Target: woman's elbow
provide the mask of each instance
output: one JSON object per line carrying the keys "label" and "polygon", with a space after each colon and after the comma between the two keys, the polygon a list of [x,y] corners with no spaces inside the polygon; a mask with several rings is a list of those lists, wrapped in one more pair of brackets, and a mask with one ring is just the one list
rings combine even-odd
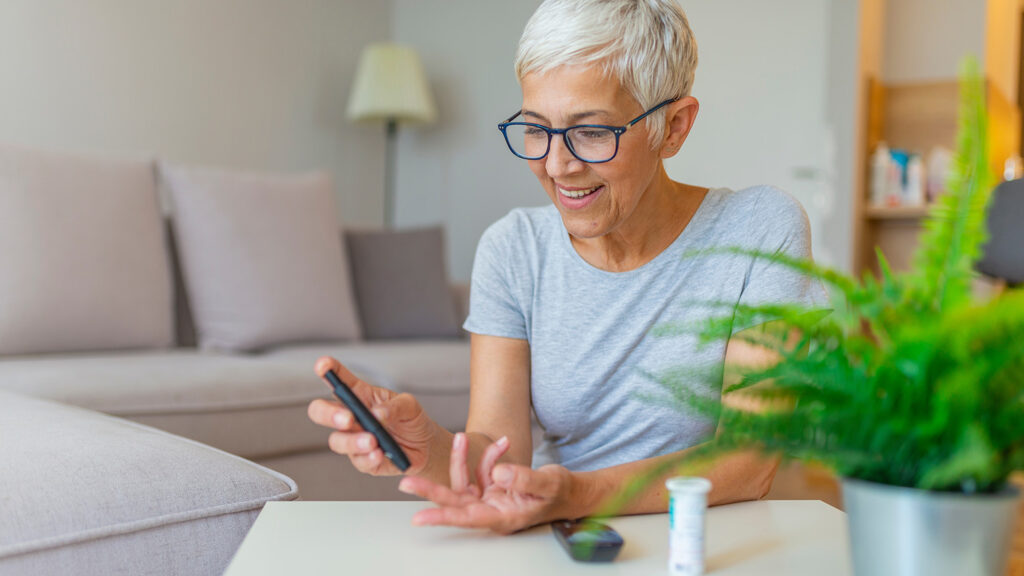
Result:
{"label": "woman's elbow", "polygon": [[780,464],[780,457],[761,457],[761,464],[758,468],[756,476],[756,480],[753,484],[754,492],[752,499],[757,500],[764,499],[769,493],[772,487],[775,476]]}

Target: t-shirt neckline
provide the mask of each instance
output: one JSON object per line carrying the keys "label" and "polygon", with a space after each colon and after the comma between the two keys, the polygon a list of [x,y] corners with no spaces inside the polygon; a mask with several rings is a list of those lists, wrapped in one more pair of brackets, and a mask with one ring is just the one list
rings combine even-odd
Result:
{"label": "t-shirt neckline", "polygon": [[661,267],[663,262],[677,254],[681,256],[681,252],[688,242],[689,238],[698,233],[695,229],[703,227],[707,219],[705,215],[709,204],[709,196],[720,194],[723,188],[709,188],[697,209],[687,224],[668,247],[649,261],[634,269],[621,272],[610,271],[601,269],[589,263],[580,255],[572,244],[568,232],[556,207],[553,212],[561,228],[561,244],[569,253],[569,257],[580,267],[594,274],[607,278],[625,279],[643,274],[650,270],[655,270]]}

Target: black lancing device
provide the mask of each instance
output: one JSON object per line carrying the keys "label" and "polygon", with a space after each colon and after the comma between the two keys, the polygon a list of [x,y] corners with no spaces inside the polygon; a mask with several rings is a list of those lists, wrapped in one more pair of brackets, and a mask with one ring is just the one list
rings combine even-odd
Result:
{"label": "black lancing device", "polygon": [[623,538],[612,528],[604,524],[591,520],[572,521],[568,520],[560,520],[551,523],[555,536],[573,560],[584,562],[610,562],[614,560],[624,544]]}
{"label": "black lancing device", "polygon": [[355,418],[362,428],[373,435],[384,454],[397,468],[403,472],[409,468],[410,464],[408,458],[394,439],[352,391],[337,375],[333,370],[327,370],[324,376],[332,386],[335,395],[353,414]]}

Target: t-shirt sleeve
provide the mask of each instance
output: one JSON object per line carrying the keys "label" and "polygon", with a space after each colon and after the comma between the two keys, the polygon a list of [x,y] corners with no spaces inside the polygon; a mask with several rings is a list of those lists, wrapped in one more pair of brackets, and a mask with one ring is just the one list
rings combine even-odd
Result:
{"label": "t-shirt sleeve", "polygon": [[[829,297],[820,281],[787,266],[764,258],[756,258],[750,265],[738,303],[750,306],[769,304],[794,304],[814,308],[828,307]],[[754,237],[760,239],[759,244],[752,247],[762,252],[786,255],[790,257],[805,259],[812,258],[810,225],[804,209],[796,199],[778,189],[768,188],[757,201],[753,216],[757,221],[769,223],[764,233]],[[733,334],[757,324],[748,322],[748,325],[734,325]]]}
{"label": "t-shirt sleeve", "polygon": [[502,220],[489,227],[482,236],[477,248],[471,275],[470,310],[462,328],[472,333],[528,340],[525,314],[516,297],[512,280],[513,263],[510,258],[512,236],[507,229],[508,220]]}

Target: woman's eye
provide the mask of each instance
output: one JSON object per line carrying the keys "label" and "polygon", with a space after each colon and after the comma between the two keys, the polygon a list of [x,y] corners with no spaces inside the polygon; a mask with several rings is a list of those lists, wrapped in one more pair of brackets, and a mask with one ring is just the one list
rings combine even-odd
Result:
{"label": "woman's eye", "polygon": [[601,130],[579,130],[576,135],[584,139],[593,140],[598,140],[607,138],[612,134],[607,130],[599,129]]}
{"label": "woman's eye", "polygon": [[525,135],[531,137],[537,137],[546,136],[546,131],[536,127],[526,127],[525,131]]}

